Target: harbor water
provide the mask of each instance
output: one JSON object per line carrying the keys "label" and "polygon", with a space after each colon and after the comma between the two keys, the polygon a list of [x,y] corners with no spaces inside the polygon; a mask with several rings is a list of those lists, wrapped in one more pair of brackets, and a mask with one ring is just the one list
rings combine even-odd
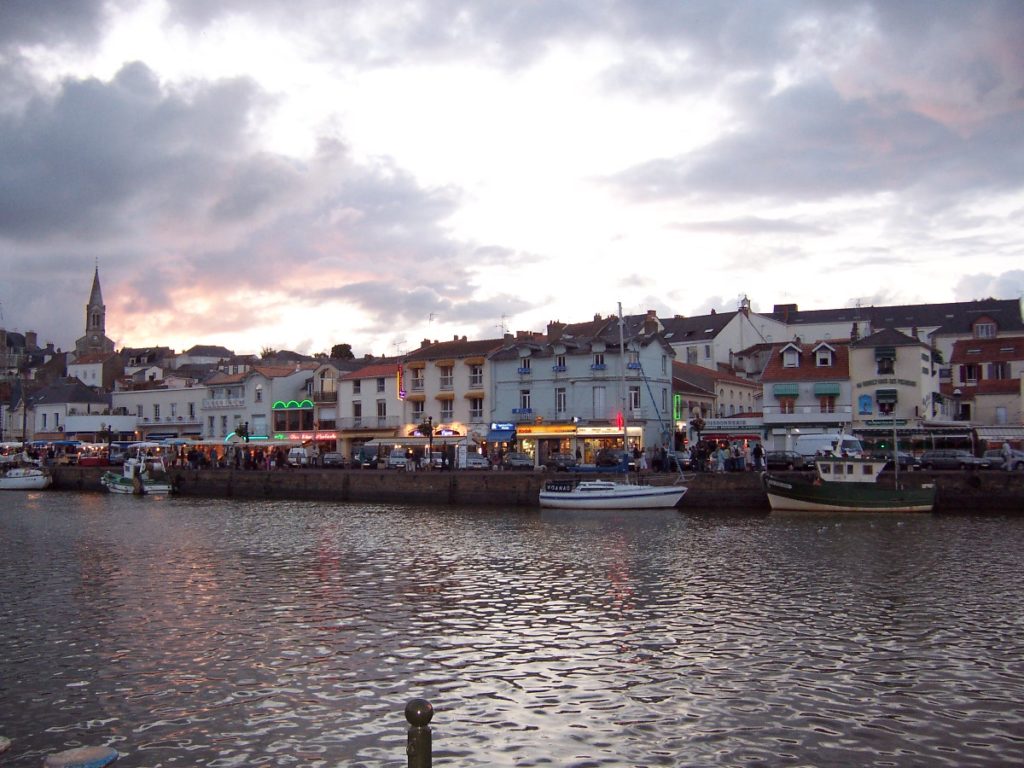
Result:
{"label": "harbor water", "polygon": [[12,739],[3,766],[39,766],[46,754],[84,745],[108,745],[121,752],[116,766],[405,766],[406,701],[419,697],[432,701],[435,766],[998,766],[1024,763],[1024,518],[1016,516],[696,514],[685,511],[603,512],[127,497],[52,492],[3,494],[0,523],[4,554],[0,561],[0,735]]}

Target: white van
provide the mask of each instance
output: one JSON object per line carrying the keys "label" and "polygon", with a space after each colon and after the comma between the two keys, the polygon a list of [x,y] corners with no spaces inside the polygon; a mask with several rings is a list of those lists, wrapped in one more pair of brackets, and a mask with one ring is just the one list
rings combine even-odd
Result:
{"label": "white van", "polygon": [[299,466],[309,466],[312,462],[312,449],[302,446],[290,447],[287,460],[289,465],[294,467]]}
{"label": "white van", "polygon": [[388,469],[407,469],[407,458],[405,449],[401,448],[396,448],[391,451],[388,457],[386,465]]}
{"label": "white van", "polygon": [[826,433],[822,434],[811,434],[798,436],[794,450],[806,458],[812,458],[817,455],[827,455],[831,454],[858,457],[862,455],[863,449],[859,440],[850,435],[835,433]]}

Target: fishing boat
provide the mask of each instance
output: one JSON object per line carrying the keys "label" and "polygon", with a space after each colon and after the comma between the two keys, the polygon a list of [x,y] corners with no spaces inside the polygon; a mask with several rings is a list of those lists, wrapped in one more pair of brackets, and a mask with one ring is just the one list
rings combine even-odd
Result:
{"label": "fishing boat", "polygon": [[139,456],[126,458],[121,473],[107,471],[101,477],[100,482],[109,492],[123,494],[146,495],[166,495],[174,492],[173,484],[167,474],[165,465],[162,457]]}
{"label": "fishing boat", "polygon": [[583,480],[576,482],[569,480],[553,480],[546,482],[539,495],[540,507],[567,509],[651,509],[676,507],[687,490],[685,486],[654,486],[604,480]]}
{"label": "fishing boat", "polygon": [[0,471],[0,490],[41,490],[47,488],[52,482],[52,477],[46,469],[29,466],[19,466]]}
{"label": "fishing boat", "polygon": [[857,512],[876,511],[903,512],[931,512],[934,506],[937,488],[934,483],[911,485],[900,482],[897,475],[890,480],[880,477],[889,459],[880,459],[834,456],[823,456],[814,459],[814,474],[804,479],[788,475],[784,477],[765,472],[761,478],[772,510]]}

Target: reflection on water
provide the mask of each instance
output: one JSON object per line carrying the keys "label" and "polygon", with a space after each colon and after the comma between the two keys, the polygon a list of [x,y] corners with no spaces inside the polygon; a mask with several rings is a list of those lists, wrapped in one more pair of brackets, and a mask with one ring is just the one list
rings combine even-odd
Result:
{"label": "reflection on water", "polygon": [[433,701],[435,764],[459,766],[896,765],[982,766],[1024,762],[1024,626],[1019,599],[1024,520],[919,516],[700,516],[668,510],[642,513],[423,509],[397,506],[113,497],[50,493],[5,495],[0,524],[6,555],[1,560],[0,732],[14,741],[5,765],[38,765],[46,753],[87,743],[115,746],[124,766],[405,766],[405,701],[419,695]]}

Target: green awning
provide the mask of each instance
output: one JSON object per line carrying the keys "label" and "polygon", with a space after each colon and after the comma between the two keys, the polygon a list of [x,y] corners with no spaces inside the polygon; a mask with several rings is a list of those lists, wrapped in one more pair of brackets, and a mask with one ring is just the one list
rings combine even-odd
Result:
{"label": "green awning", "polygon": [[838,396],[840,393],[840,387],[839,383],[833,382],[828,383],[816,383],[814,386],[814,396]]}
{"label": "green awning", "polygon": [[782,384],[775,384],[773,387],[773,395],[775,398],[784,397],[795,397],[799,395],[799,385],[795,383],[786,383]]}
{"label": "green awning", "polygon": [[895,359],[896,355],[895,348],[894,346],[880,346],[875,349],[875,356],[876,360],[881,359]]}
{"label": "green awning", "polygon": [[893,389],[880,389],[875,391],[875,398],[877,403],[883,403],[888,404],[897,402],[897,390]]}

